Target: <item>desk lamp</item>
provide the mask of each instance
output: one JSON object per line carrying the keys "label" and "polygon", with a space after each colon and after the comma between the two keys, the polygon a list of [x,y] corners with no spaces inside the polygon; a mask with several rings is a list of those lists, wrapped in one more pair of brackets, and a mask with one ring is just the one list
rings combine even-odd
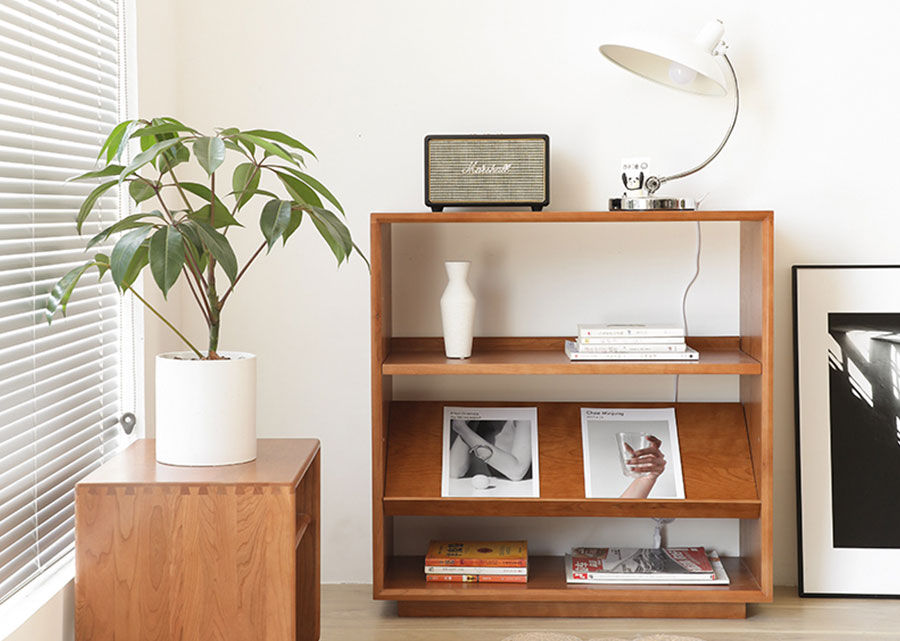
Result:
{"label": "desk lamp", "polygon": [[659,38],[638,40],[630,44],[603,44],[599,48],[601,54],[622,68],[648,79],[673,88],[704,95],[723,96],[727,94],[726,80],[721,66],[716,59],[721,57],[730,72],[734,87],[734,115],[723,140],[711,155],[697,166],[685,171],[665,176],[622,175],[627,192],[622,198],[612,198],[609,202],[610,210],[694,210],[696,206],[693,199],[657,196],[656,192],[664,183],[691,175],[703,169],[720,153],[733,131],[739,111],[739,94],[737,78],[733,67],[725,52],[727,46],[723,40],[724,24],[719,20],[713,20],[706,25],[692,42]]}

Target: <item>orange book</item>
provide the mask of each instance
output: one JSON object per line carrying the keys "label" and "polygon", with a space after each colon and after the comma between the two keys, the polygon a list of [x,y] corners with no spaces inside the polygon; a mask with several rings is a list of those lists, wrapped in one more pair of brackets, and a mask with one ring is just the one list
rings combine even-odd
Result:
{"label": "orange book", "polygon": [[468,566],[491,567],[527,567],[527,541],[463,542],[453,542],[431,541],[425,560],[425,566]]}
{"label": "orange book", "polygon": [[490,583],[527,583],[527,575],[459,575],[431,574],[426,576],[426,582],[442,582],[465,583],[483,582]]}

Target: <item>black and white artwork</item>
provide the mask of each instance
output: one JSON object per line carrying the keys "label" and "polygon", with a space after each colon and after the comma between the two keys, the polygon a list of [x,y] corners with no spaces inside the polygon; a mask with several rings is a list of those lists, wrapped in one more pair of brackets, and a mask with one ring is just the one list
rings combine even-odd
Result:
{"label": "black and white artwork", "polygon": [[536,408],[512,408],[444,407],[442,482],[442,497],[539,497],[539,464]]}
{"label": "black and white artwork", "polygon": [[801,594],[876,595],[900,595],[900,371],[900,267],[796,266],[794,270],[795,387],[798,461],[798,510]]}

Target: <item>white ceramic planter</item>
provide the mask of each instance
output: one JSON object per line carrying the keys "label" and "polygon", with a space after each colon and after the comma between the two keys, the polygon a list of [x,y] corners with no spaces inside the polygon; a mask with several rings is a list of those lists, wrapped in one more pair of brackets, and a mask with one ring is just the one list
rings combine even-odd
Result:
{"label": "white ceramic planter", "polygon": [[470,261],[445,261],[445,267],[449,281],[440,301],[445,351],[447,358],[467,358],[471,356],[472,349],[476,300],[466,281],[470,265]]}
{"label": "white ceramic planter", "polygon": [[165,464],[187,466],[210,466],[236,464],[256,459],[256,357],[252,354],[233,352],[221,352],[227,359],[210,361],[200,360],[191,352],[175,352],[157,355],[156,360],[156,447],[157,461]]}

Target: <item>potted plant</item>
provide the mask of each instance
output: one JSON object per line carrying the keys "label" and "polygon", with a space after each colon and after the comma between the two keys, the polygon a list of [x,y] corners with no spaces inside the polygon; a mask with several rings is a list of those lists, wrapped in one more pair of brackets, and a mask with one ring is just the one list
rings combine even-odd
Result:
{"label": "potted plant", "polygon": [[[65,314],[66,305],[80,278],[94,266],[101,279],[108,274],[123,295],[129,291],[178,336],[191,351],[157,355],[156,398],[157,461],[181,465],[215,465],[245,462],[255,458],[256,365],[253,354],[219,351],[219,336],[223,311],[246,271],[262,254],[270,252],[279,240],[285,245],[306,218],[328,245],[340,265],[355,252],[365,259],[341,218],[326,207],[326,203],[344,214],[341,205],[328,189],[304,170],[306,156],[316,157],[303,143],[281,132],[261,129],[217,129],[214,135],[203,134],[173,118],[164,117],[147,120],[127,120],[114,127],[97,156],[104,166],[74,178],[78,180],[102,179],[82,203],[75,222],[79,232],[101,196],[115,186],[124,187],[136,205],[159,207],[130,215],[103,229],[87,241],[87,249],[112,245],[110,254],[100,253],[63,276],[52,289],[45,308],[48,323],[58,310]],[[208,328],[208,345],[201,350],[133,288],[136,280],[147,266],[164,297],[178,280],[183,278]],[[243,227],[248,209],[257,212],[262,239],[258,248],[241,267],[226,234],[234,227]],[[176,168],[195,163],[206,173],[204,182],[195,182],[176,175]],[[262,174],[267,172],[277,179],[282,196],[260,187]],[[139,141],[141,151],[128,163],[121,161],[132,140]],[[226,172],[224,161],[229,154],[242,160]]]}

